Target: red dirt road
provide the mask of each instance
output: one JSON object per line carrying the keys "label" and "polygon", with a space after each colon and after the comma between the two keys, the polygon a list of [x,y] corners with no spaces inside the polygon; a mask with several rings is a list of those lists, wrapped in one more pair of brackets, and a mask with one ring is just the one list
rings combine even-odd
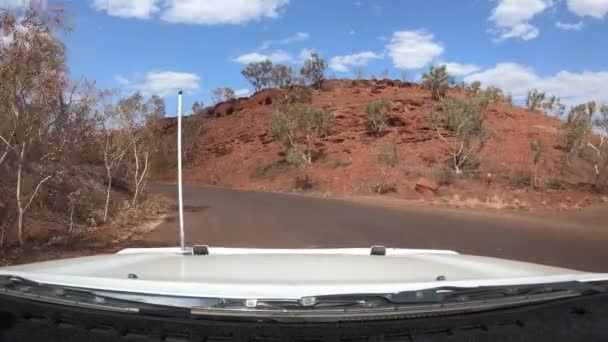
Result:
{"label": "red dirt road", "polygon": [[[596,272],[608,272],[608,229],[602,229],[598,222],[604,221],[588,215],[580,220],[570,214],[564,214],[564,220],[548,221],[507,216],[470,214],[450,211],[439,208],[412,208],[394,209],[348,202],[282,194],[251,192],[189,185],[185,187],[185,217],[188,244],[205,244],[230,247],[299,248],[324,247],[361,247],[381,244],[390,247],[436,249],[449,249],[463,253],[506,258]],[[169,246],[178,244],[177,217],[172,215],[154,231],[146,236],[142,244],[146,246]],[[154,185],[153,191],[176,198],[176,185]]]}

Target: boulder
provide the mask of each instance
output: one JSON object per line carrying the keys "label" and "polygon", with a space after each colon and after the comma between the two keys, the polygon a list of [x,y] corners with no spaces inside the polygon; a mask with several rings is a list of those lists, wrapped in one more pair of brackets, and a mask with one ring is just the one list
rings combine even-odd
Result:
{"label": "boulder", "polygon": [[420,193],[425,194],[436,194],[439,187],[436,183],[426,178],[422,177],[416,182],[415,186],[415,190]]}

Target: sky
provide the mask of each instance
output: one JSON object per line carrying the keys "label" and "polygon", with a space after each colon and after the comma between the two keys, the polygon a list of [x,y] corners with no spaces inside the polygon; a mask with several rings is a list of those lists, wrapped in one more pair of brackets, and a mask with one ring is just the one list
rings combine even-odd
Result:
{"label": "sky", "polygon": [[[68,47],[68,63],[72,78],[94,79],[100,88],[116,89],[124,95],[139,91],[148,96],[156,94],[166,98],[168,115],[174,115],[177,90],[184,90],[187,109],[195,100],[211,104],[211,90],[217,87],[231,87],[241,96],[249,95],[253,89],[239,73],[248,63],[267,59],[299,69],[311,52],[316,52],[328,62],[327,77],[352,78],[357,70],[364,70],[367,75],[377,74],[386,69],[392,78],[401,78],[404,73],[409,80],[417,81],[430,65],[445,64],[458,81],[481,81],[484,86],[497,86],[512,94],[516,101],[522,101],[530,89],[537,89],[558,96],[569,105],[591,100],[608,104],[608,0],[232,0],[36,0],[63,4],[72,32],[62,37]],[[0,7],[17,8],[35,0],[0,0]]]}

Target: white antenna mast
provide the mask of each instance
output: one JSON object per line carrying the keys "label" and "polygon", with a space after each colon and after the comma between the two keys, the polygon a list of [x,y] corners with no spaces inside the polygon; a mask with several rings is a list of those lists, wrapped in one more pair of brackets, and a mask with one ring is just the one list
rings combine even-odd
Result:
{"label": "white antenna mast", "polygon": [[179,217],[180,239],[180,245],[182,253],[186,253],[185,238],[184,222],[183,207],[183,190],[182,167],[182,93],[181,89],[178,93],[178,116],[177,143],[178,172],[178,197]]}

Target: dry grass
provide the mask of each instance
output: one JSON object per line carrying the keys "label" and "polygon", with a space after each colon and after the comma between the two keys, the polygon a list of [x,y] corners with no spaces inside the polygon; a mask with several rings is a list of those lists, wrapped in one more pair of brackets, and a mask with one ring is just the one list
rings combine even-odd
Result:
{"label": "dry grass", "polygon": [[111,224],[116,227],[129,227],[134,226],[157,219],[161,215],[167,212],[170,207],[170,202],[165,196],[152,195],[145,199],[135,207],[125,204],[112,219]]}
{"label": "dry grass", "polygon": [[7,246],[0,252],[0,266],[30,262],[49,260],[111,252],[126,241],[136,241],[157,227],[160,221],[170,209],[170,202],[166,197],[153,195],[146,198],[136,208],[128,207],[119,209],[109,223],[102,225],[78,226],[70,233],[58,234],[47,240],[38,242],[32,241],[24,246],[15,245]]}
{"label": "dry grass", "polygon": [[494,195],[483,200],[474,197],[466,198],[462,198],[460,195],[456,194],[449,197],[444,197],[436,201],[436,203],[460,208],[479,209],[491,209],[495,210],[512,209],[516,209],[525,210],[529,209],[529,205],[526,202],[515,199],[511,201],[507,201],[498,195]]}

